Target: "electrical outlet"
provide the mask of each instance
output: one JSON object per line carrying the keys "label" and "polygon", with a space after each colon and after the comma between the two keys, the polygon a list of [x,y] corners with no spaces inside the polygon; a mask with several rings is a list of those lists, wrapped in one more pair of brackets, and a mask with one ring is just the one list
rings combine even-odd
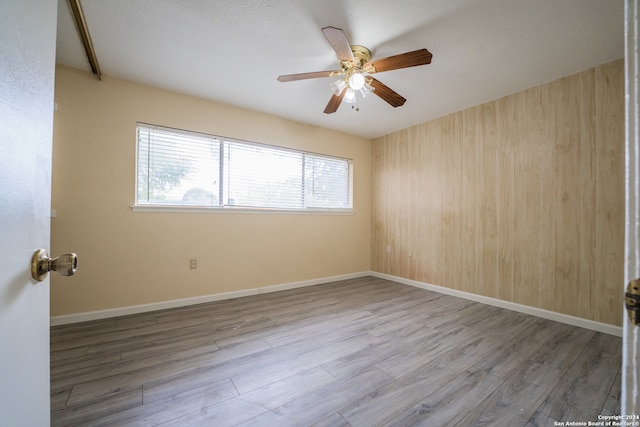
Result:
{"label": "electrical outlet", "polygon": [[388,245],[386,247],[386,253],[391,253],[391,247],[392,246]]}
{"label": "electrical outlet", "polygon": [[192,258],[191,260],[190,258],[190,269],[197,269],[197,260],[196,258]]}
{"label": "electrical outlet", "polygon": [[410,249],[408,252],[408,257],[411,258],[413,257],[413,253]]}

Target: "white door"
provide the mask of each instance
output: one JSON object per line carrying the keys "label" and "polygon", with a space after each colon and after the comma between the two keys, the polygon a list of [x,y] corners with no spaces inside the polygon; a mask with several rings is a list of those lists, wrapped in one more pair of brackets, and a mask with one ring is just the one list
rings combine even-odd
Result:
{"label": "white door", "polygon": [[52,135],[54,96],[55,50],[57,10],[57,0],[0,0],[0,426],[46,426],[50,424],[49,367],[49,281],[37,282],[31,278],[30,265],[32,254],[39,248],[49,249]]}
{"label": "white door", "polygon": [[[625,268],[625,283],[640,277],[640,127],[640,111],[639,107],[640,91],[638,77],[639,73],[638,16],[639,9],[638,0],[625,0],[625,30],[626,50],[625,54],[626,126],[626,209],[625,242],[626,263]],[[629,415],[640,415],[640,327],[632,324],[625,313],[623,329],[623,355],[621,400],[622,414]]]}

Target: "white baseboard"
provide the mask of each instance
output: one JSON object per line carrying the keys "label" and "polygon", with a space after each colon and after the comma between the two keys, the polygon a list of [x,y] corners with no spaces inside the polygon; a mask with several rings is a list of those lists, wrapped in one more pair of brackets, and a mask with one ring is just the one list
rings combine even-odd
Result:
{"label": "white baseboard", "polygon": [[439,286],[400,277],[372,271],[360,272],[269,286],[182,299],[132,306],[50,317],[50,326],[56,326],[141,313],[204,303],[280,291],[369,276],[376,277],[411,286],[457,297],[540,317],[547,319],[612,335],[622,337],[622,327],[607,324],[538,308]]}
{"label": "white baseboard", "polygon": [[54,316],[50,318],[50,325],[55,326],[116,317],[147,312],[217,301],[273,292],[322,284],[338,281],[370,276],[373,275],[368,271],[363,272],[354,273],[301,281],[243,290],[220,293],[188,298],[131,306],[66,315]]}
{"label": "white baseboard", "polygon": [[484,296],[417,281],[377,272],[370,272],[370,275],[376,277],[412,286],[465,299],[511,310],[579,327],[620,337],[622,337],[622,327],[607,324],[573,316],[533,307],[507,301]]}

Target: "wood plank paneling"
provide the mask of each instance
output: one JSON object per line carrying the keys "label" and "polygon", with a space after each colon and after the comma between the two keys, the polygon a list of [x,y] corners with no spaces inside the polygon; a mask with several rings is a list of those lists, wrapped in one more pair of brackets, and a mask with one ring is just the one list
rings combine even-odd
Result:
{"label": "wood plank paneling", "polygon": [[476,243],[479,260],[478,267],[479,271],[477,293],[489,296],[501,294],[497,280],[498,259],[497,240],[497,208],[497,184],[498,180],[497,157],[497,131],[496,102],[482,104],[478,109],[477,121],[476,125],[478,142],[481,147],[479,162],[480,166],[481,186],[479,202],[479,211],[473,214],[478,216],[478,220],[480,240]]}
{"label": "wood plank paneling", "polygon": [[442,139],[438,136],[442,128],[425,124],[409,129],[410,153],[410,164],[411,178],[409,183],[412,194],[419,194],[423,196],[411,198],[411,204],[409,230],[409,251],[408,255],[410,268],[409,275],[427,283],[441,283],[441,268],[441,223],[440,219],[442,200],[441,188],[438,178],[442,174],[441,155],[441,149]]}
{"label": "wood plank paneling", "polygon": [[552,106],[555,123],[555,144],[551,147],[555,158],[553,174],[555,178],[552,208],[556,230],[551,243],[555,248],[553,261],[555,282],[551,301],[545,301],[544,305],[550,305],[554,311],[578,316],[580,298],[578,299],[580,279],[579,273],[581,240],[580,214],[583,210],[580,204],[581,194],[580,179],[581,137],[580,78],[565,78],[554,82],[550,86],[554,93]]}
{"label": "wood plank paneling", "polygon": [[[549,120],[548,114],[544,104],[545,92],[541,86],[527,90],[524,94],[522,108],[524,121],[519,124],[521,128],[521,137],[514,142],[516,151],[514,158],[515,212],[515,251],[514,255],[515,271],[513,287],[514,302],[535,306],[542,306],[540,266],[545,262],[541,257],[553,254],[553,248],[545,238],[549,224],[545,224],[546,212],[549,208],[548,197],[552,196],[553,184],[550,173],[546,173],[545,168],[553,167],[542,143],[546,138],[543,123]],[[552,272],[552,266],[546,261],[547,270]],[[550,282],[548,286],[552,291],[554,283]]]}
{"label": "wood plank paneling", "polygon": [[624,217],[625,213],[624,198],[624,145],[617,141],[624,141],[625,130],[624,107],[624,63],[619,61],[615,63],[605,65],[596,69],[596,215],[598,220],[596,224],[596,266],[595,309],[597,317],[605,322],[618,324],[622,324],[622,311],[620,307],[622,299],[623,279],[621,266],[624,260],[624,248],[620,236],[624,234]]}
{"label": "wood plank paneling", "polygon": [[462,138],[460,130],[462,126],[461,114],[455,114],[435,120],[429,124],[441,129],[439,136],[442,149],[440,163],[442,167],[442,177],[449,176],[457,179],[438,179],[441,189],[441,238],[440,236],[442,258],[441,265],[436,267],[441,271],[442,281],[438,283],[454,289],[462,289],[462,271],[459,265],[459,260],[464,249],[462,241],[462,230],[460,226],[462,218],[462,182],[460,178],[462,173]]}
{"label": "wood plank paneling", "polygon": [[[372,269],[376,271],[615,325],[621,325],[624,207],[624,89],[623,60],[619,60],[401,131],[373,141],[373,183]],[[392,254],[385,254],[385,245],[392,245]]]}
{"label": "wood plank paneling", "polygon": [[514,177],[515,173],[515,158],[517,143],[521,137],[521,133],[515,123],[522,122],[523,118],[523,111],[522,104],[525,98],[521,93],[512,96],[502,98],[496,101],[496,121],[497,129],[496,133],[497,145],[496,169],[497,173],[496,191],[497,223],[497,275],[496,282],[498,298],[506,300],[513,301],[515,277],[515,257],[516,241],[514,237],[516,232],[515,225],[515,219],[516,198]]}
{"label": "wood plank paneling", "polygon": [[595,84],[595,68],[580,74],[581,94],[581,126],[580,187],[581,209],[578,213],[580,226],[580,252],[579,257],[580,261],[579,270],[580,279],[579,288],[579,298],[578,317],[588,318],[595,311],[595,276],[596,254],[596,217],[595,213],[596,193],[596,116],[595,100],[597,95],[594,90]]}
{"label": "wood plank paneling", "polygon": [[481,139],[476,130],[479,118],[478,106],[462,111],[462,138],[464,142],[462,171],[462,213],[461,223],[462,229],[461,238],[460,266],[462,274],[461,279],[465,289],[473,293],[479,293],[478,282],[480,274],[479,265],[478,247],[481,239],[478,212],[480,208],[482,178],[480,161],[481,157]]}

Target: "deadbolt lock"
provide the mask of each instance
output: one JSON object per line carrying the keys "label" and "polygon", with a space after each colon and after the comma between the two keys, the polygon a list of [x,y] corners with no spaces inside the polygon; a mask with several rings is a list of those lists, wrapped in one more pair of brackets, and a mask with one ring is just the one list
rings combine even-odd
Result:
{"label": "deadbolt lock", "polygon": [[640,325],[640,279],[636,279],[631,281],[628,283],[625,295],[625,305],[630,321],[635,325]]}

